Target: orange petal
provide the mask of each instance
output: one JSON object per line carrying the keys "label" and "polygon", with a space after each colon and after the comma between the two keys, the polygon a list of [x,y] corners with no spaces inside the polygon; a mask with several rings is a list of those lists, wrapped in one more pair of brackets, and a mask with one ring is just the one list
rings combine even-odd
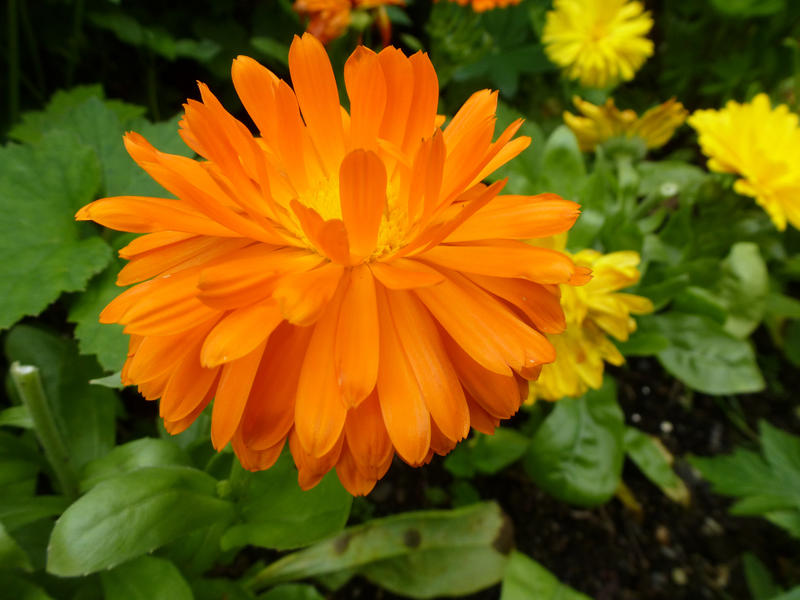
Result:
{"label": "orange petal", "polygon": [[255,378],[251,396],[254,400],[247,403],[240,427],[242,438],[249,448],[256,450],[263,450],[273,446],[286,436],[293,425],[298,382],[308,344],[313,328],[308,327],[302,328],[282,323],[270,337],[264,357]]}
{"label": "orange petal", "polygon": [[422,140],[431,136],[434,132],[436,115],[439,98],[439,88],[438,79],[434,68],[427,54],[418,52],[409,58],[413,75],[413,93],[410,106],[405,124],[405,134],[403,142],[403,149],[406,153],[417,146]]}
{"label": "orange petal", "polygon": [[468,403],[470,414],[470,420],[472,428],[487,435],[493,435],[497,426],[499,425],[499,420],[491,415],[476,401],[472,398],[468,396]]}
{"label": "orange petal", "polygon": [[540,331],[547,333],[562,333],[566,326],[565,316],[560,303],[560,295],[557,291],[553,291],[542,285],[522,279],[512,278],[491,277],[482,275],[470,275],[469,279],[491,293],[509,302],[521,310]]}
{"label": "orange petal", "polygon": [[387,87],[380,61],[375,53],[364,46],[358,46],[345,63],[344,72],[345,82],[350,104],[350,148],[378,149],[376,143],[387,99]]}
{"label": "orange petal", "polygon": [[374,152],[357,149],[348,154],[341,163],[339,184],[342,215],[347,230],[352,252],[358,257],[368,256],[375,249],[381,219],[386,209],[386,195],[387,175],[382,161]]}
{"label": "orange petal", "polygon": [[291,45],[288,58],[293,87],[305,122],[329,174],[334,174],[344,152],[344,143],[338,89],[331,65],[326,52],[321,43],[313,36],[307,33],[300,38],[296,36]]}
{"label": "orange petal", "polygon": [[138,233],[160,232],[164,231],[179,232],[226,237],[238,237],[240,234],[218,223],[184,202],[170,199],[132,196],[119,196],[96,200],[80,209],[74,217],[78,220],[92,220],[110,229]]}
{"label": "orange petal", "polygon": [[123,286],[142,281],[162,274],[168,271],[173,272],[194,266],[200,265],[231,252],[252,244],[252,240],[237,238],[222,240],[218,238],[207,236],[194,236],[167,246],[162,246],[151,251],[137,254],[129,262],[119,273],[117,277],[117,285]]}
{"label": "orange petal", "polygon": [[238,428],[245,406],[248,401],[255,376],[264,353],[266,340],[249,354],[224,366],[217,389],[212,414],[211,439],[215,449],[220,450],[229,442]]}
{"label": "orange petal", "polygon": [[161,398],[159,409],[160,415],[167,421],[179,421],[193,413],[210,393],[212,397],[218,386],[220,368],[207,369],[202,367],[199,360],[199,344],[197,344],[174,369]]}
{"label": "orange petal", "polygon": [[578,204],[561,198],[554,194],[542,194],[534,197],[520,196],[499,196],[478,211],[447,237],[447,242],[459,242],[475,240],[500,239],[529,239],[552,236],[570,229],[581,212]]}
{"label": "orange petal", "polygon": [[510,375],[506,376],[494,373],[484,368],[471,357],[453,339],[444,338],[448,353],[469,398],[477,402],[492,418],[503,419],[508,418],[517,412],[520,403],[518,386],[514,377]]}
{"label": "orange petal", "polygon": [[205,409],[211,401],[217,387],[213,386],[209,390],[207,394],[194,408],[186,417],[173,421],[164,419],[164,424],[166,431],[172,435],[176,435],[186,430]]}
{"label": "orange petal", "polygon": [[137,237],[119,251],[119,256],[126,259],[130,259],[140,254],[144,253],[190,239],[194,238],[195,234],[171,231],[151,233]]}
{"label": "orange petal", "polygon": [[443,267],[465,272],[498,277],[522,277],[538,283],[567,283],[575,272],[575,266],[571,259],[563,253],[545,248],[533,247],[524,242],[508,241],[495,241],[470,245],[439,245],[419,255],[423,259]]}
{"label": "orange petal", "polygon": [[209,368],[236,360],[253,351],[261,342],[265,341],[279,324],[284,320],[277,301],[271,299],[264,303],[235,310],[222,319],[207,336],[201,350],[200,359],[202,366]]}
{"label": "orange petal", "polygon": [[396,146],[401,146],[414,90],[413,70],[409,59],[399,49],[392,47],[386,47],[378,55],[382,67],[387,89],[386,105],[380,130],[380,137],[391,142]]}
{"label": "orange petal", "polygon": [[417,261],[401,258],[385,262],[372,262],[369,267],[376,279],[388,289],[396,290],[409,289],[434,285],[440,283],[445,279],[442,274],[425,264]]}
{"label": "orange petal", "polygon": [[345,270],[340,265],[333,263],[328,263],[320,267],[310,271],[289,274],[283,277],[277,282],[273,296],[279,303],[284,316],[291,323],[303,326],[311,325],[318,319],[335,292]]}
{"label": "orange petal", "polygon": [[295,411],[295,429],[305,451],[315,457],[320,457],[328,453],[341,436],[346,416],[347,410],[342,399],[333,358],[335,347],[335,341],[340,314],[342,289],[330,301],[315,325],[304,359],[297,388]]}
{"label": "orange petal", "polygon": [[346,442],[343,446],[342,451],[336,466],[337,475],[343,487],[354,496],[365,496],[373,489],[378,479],[365,476],[358,468]]}
{"label": "orange petal", "polygon": [[300,487],[305,490],[313,488],[338,462],[341,454],[344,442],[344,434],[340,435],[331,449],[324,455],[320,457],[315,457],[307,453],[300,442],[298,433],[293,429],[290,434],[289,439],[290,449],[298,470],[298,482]]}
{"label": "orange petal", "polygon": [[257,471],[269,469],[276,463],[285,445],[285,438],[283,438],[272,447],[262,450],[254,450],[246,445],[242,440],[241,436],[237,431],[232,440],[233,449],[243,468],[250,471]]}
{"label": "orange petal", "polygon": [[416,378],[403,348],[397,332],[398,327],[408,328],[414,326],[409,323],[396,324],[393,320],[384,288],[377,286],[377,293],[380,330],[380,365],[377,386],[381,410],[388,434],[399,455],[410,464],[418,464],[424,460],[430,448],[430,415]]}
{"label": "orange petal", "polygon": [[342,399],[346,406],[351,407],[356,406],[366,398],[374,388],[377,380],[379,348],[378,337],[378,320],[374,279],[367,266],[363,265],[352,269],[349,284],[344,295],[336,336],[334,358]]}
{"label": "orange petal", "polygon": [[346,438],[349,449],[359,469],[366,478],[380,479],[385,473],[394,454],[394,450],[385,426],[377,394],[373,392],[366,400],[348,412],[345,427]]}
{"label": "orange petal", "polygon": [[469,431],[469,414],[461,384],[448,357],[435,323],[430,315],[411,292],[404,291],[391,291],[386,294],[398,337],[427,407],[435,423],[446,437],[456,442],[466,437]]}
{"label": "orange petal", "polygon": [[279,80],[273,73],[252,58],[245,56],[239,56],[233,61],[231,73],[234,87],[246,110],[253,120],[265,140],[274,140],[276,136],[277,122],[276,113],[277,109],[274,97],[274,89]]}

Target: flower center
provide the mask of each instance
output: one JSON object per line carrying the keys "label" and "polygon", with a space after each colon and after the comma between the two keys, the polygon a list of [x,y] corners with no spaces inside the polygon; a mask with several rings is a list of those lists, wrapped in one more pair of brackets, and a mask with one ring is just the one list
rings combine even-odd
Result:
{"label": "flower center", "polygon": [[[380,259],[384,255],[394,252],[403,245],[405,236],[408,229],[408,217],[406,209],[399,201],[399,189],[396,183],[389,181],[387,187],[387,205],[384,210],[379,227],[377,240],[375,249],[366,260],[371,261]],[[342,219],[341,204],[339,192],[339,177],[335,176],[327,179],[320,179],[313,183],[298,199],[301,203],[317,212],[323,220]],[[299,221],[295,220],[296,228],[295,232],[304,244],[311,249],[316,249],[300,227]]]}

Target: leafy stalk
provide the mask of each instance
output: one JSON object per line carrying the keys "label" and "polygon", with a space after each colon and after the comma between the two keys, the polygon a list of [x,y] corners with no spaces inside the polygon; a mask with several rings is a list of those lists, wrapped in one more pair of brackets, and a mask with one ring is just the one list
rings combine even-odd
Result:
{"label": "leafy stalk", "polygon": [[23,403],[27,408],[31,416],[37,436],[43,448],[47,459],[54,471],[63,493],[68,497],[73,499],[78,497],[77,477],[71,464],[66,445],[58,428],[43,388],[38,368],[31,365],[23,365],[15,362],[11,365],[10,372],[13,383]]}

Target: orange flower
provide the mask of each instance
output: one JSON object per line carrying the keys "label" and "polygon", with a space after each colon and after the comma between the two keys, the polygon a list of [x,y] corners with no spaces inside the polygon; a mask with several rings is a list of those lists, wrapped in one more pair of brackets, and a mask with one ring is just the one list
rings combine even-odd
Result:
{"label": "orange flower", "polygon": [[466,6],[467,4],[471,4],[472,8],[475,12],[482,12],[497,8],[504,8],[511,5],[518,5],[522,0],[449,0],[455,2],[462,6]]}
{"label": "orange flower", "polygon": [[406,0],[295,0],[294,8],[299,14],[308,18],[306,30],[325,44],[342,35],[351,23],[351,9],[375,10],[375,18],[383,40],[384,46],[388,44],[391,37],[391,25],[385,7],[387,5],[404,5]]}
{"label": "orange flower", "polygon": [[446,454],[471,428],[491,433],[500,421],[514,414],[543,365],[554,360],[554,351],[544,334],[563,330],[565,321],[558,300],[558,284],[586,282],[589,272],[561,253],[521,242],[566,231],[578,216],[578,205],[555,196],[498,196],[506,181],[486,185],[480,181],[529,145],[529,138],[512,139],[522,122],[515,122],[493,142],[497,94],[484,89],[471,96],[443,131],[437,126],[438,80],[429,58],[421,52],[409,57],[391,46],[378,54],[359,46],[344,66],[351,113],[342,109],[332,68],[322,45],[309,33],[292,42],[288,60],[295,90],[249,57],[237,57],[231,70],[236,90],[262,136],[256,137],[222,107],[206,86],[200,83],[201,101],[188,100],[180,135],[205,161],[161,153],[135,132],[126,135],[125,145],[136,162],[178,199],[125,196],[98,200],[79,210],[77,217],[120,230],[145,234],[120,251],[129,262],[117,277],[120,285],[136,284],[105,307],[100,321],[122,323],[131,336],[129,355],[121,377],[149,399],[161,398],[160,413],[169,432],[181,432],[213,400],[211,439],[218,450],[230,442],[245,468],[257,470],[271,467],[288,438],[304,489],[313,486],[334,466],[344,486],[354,494],[366,494],[387,470],[395,452],[412,466],[427,462],[433,453]]}

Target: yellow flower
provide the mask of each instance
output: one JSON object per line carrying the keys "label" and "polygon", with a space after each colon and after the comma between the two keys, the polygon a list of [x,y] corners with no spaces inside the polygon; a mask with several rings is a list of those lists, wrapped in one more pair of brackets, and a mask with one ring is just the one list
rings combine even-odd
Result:
{"label": "yellow flower", "polygon": [[653,54],[653,42],[645,37],[652,27],[653,21],[640,2],[623,0],[554,0],[555,10],[548,12],[542,39],[547,54],[551,61],[563,68],[569,78],[579,80],[582,86],[601,88],[621,80],[630,80],[648,57]]}
{"label": "yellow flower", "polygon": [[636,283],[640,277],[638,266],[641,257],[634,251],[613,252],[605,255],[593,250],[583,250],[573,256],[574,264],[592,268],[593,279],[581,288],[562,286],[561,304],[565,314],[567,326],[563,334],[547,336],[556,349],[556,361],[543,367],[539,380],[531,384],[531,399],[539,397],[549,400],[557,400],[565,396],[578,397],[591,388],[601,387],[605,362],[619,366],[625,360],[608,335],[624,342],[637,327],[632,315],[653,312],[652,302],[647,298],[617,291]]}
{"label": "yellow flower", "polygon": [[631,109],[621,111],[616,107],[613,99],[609,98],[604,105],[595,105],[575,96],[572,101],[583,116],[579,116],[564,111],[564,121],[577,137],[581,150],[590,151],[609,139],[618,138],[640,138],[648,149],[658,148],[664,145],[673,135],[676,129],[684,123],[688,114],[682,104],[673,98],[648,110],[640,117]]}
{"label": "yellow flower", "polygon": [[720,110],[697,110],[687,122],[698,131],[701,150],[709,157],[708,168],[717,172],[738,174],[742,177],[734,183],[734,191],[752,197],[764,208],[778,229],[785,230],[787,221],[800,230],[800,129],[797,116],[783,104],[772,109],[767,94],[758,94],[750,103],[728,102],[725,108]]}

